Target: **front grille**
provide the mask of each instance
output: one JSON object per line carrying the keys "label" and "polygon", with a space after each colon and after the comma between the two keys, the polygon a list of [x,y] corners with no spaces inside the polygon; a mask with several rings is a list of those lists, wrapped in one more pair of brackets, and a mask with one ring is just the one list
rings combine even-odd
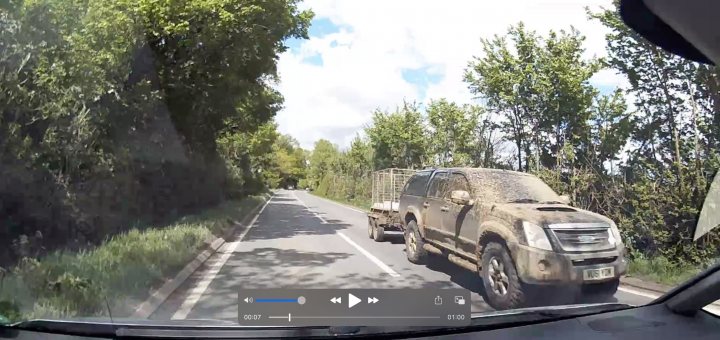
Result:
{"label": "front grille", "polygon": [[575,228],[571,229],[567,228],[552,229],[562,249],[566,251],[597,251],[610,249],[614,249],[614,244],[610,244],[609,237],[610,229],[607,227],[593,227],[591,228]]}
{"label": "front grille", "polygon": [[617,256],[611,256],[613,257],[592,258],[588,259],[576,260],[572,260],[573,265],[578,266],[585,266],[602,264],[613,263],[617,258]]}

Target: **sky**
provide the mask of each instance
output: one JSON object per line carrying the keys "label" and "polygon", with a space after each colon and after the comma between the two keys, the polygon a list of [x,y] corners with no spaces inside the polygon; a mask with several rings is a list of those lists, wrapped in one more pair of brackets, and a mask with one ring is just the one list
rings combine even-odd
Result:
{"label": "sky", "polygon": [[[476,0],[306,0],[300,7],[312,9],[315,14],[307,40],[293,39],[287,42],[289,50],[280,56],[278,67],[280,78],[278,87],[285,99],[284,107],[276,117],[279,130],[296,138],[304,149],[312,149],[315,140],[325,138],[343,148],[369,123],[374,109],[391,110],[406,100],[425,104],[431,99],[447,98],[458,103],[473,103],[473,98],[462,78],[465,68],[473,56],[482,56],[480,40],[505,33],[510,25],[523,21],[527,27],[543,34],[551,30],[567,29],[572,25],[586,36],[586,57],[605,56],[605,30],[602,25],[587,18],[585,7],[595,10],[612,5],[610,0],[514,0],[498,1]],[[604,93],[627,84],[623,77],[610,70],[602,70],[590,80]]]}

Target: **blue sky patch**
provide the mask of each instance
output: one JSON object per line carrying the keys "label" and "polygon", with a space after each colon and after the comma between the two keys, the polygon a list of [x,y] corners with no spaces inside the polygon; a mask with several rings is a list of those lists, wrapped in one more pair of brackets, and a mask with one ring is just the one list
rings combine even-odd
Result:
{"label": "blue sky patch", "polygon": [[437,84],[443,79],[443,75],[435,72],[431,72],[431,66],[424,67],[413,69],[403,69],[401,72],[403,79],[409,83],[418,86],[420,93],[420,99],[421,101],[425,99],[426,91],[430,84]]}
{"label": "blue sky patch", "polygon": [[[320,38],[330,34],[337,33],[343,29],[349,32],[353,31],[350,26],[341,25],[337,25],[327,18],[314,18],[308,31],[309,38]],[[291,38],[286,40],[285,44],[289,47],[289,50],[293,53],[298,53],[302,44],[305,40],[303,39]],[[335,48],[339,44],[335,41],[331,41],[331,47]],[[322,63],[320,60],[320,66]]]}
{"label": "blue sky patch", "polygon": [[602,95],[610,95],[614,93],[614,91],[619,87],[615,85],[601,84],[592,84],[594,83],[590,81],[591,85],[595,86]]}
{"label": "blue sky patch", "polygon": [[322,56],[318,53],[314,53],[316,54],[308,56],[304,58],[303,58],[302,62],[305,63],[314,65],[321,66],[323,65],[323,61]]}

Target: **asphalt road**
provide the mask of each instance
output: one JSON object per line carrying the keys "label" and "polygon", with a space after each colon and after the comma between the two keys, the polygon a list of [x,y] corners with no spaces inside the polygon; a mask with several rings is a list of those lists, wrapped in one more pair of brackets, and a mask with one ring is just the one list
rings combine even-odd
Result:
{"label": "asphalt road", "polygon": [[[367,218],[364,212],[300,191],[278,190],[248,229],[226,244],[169,297],[150,318],[158,320],[179,319],[210,319],[237,320],[238,289],[259,288],[431,288],[462,287],[472,291],[471,311],[476,312],[493,310],[482,300],[483,289],[477,275],[433,255],[426,265],[415,265],[406,260],[404,251],[405,246],[401,235],[379,243],[367,238]],[[622,287],[609,302],[643,304],[653,300],[653,293]],[[605,302],[590,299],[581,302]]]}

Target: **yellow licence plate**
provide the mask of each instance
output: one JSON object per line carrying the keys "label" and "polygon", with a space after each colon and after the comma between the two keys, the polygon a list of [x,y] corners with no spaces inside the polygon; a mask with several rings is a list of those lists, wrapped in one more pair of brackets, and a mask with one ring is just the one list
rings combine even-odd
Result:
{"label": "yellow licence plate", "polygon": [[583,280],[597,280],[614,277],[614,267],[602,267],[604,268],[585,269],[583,272]]}

